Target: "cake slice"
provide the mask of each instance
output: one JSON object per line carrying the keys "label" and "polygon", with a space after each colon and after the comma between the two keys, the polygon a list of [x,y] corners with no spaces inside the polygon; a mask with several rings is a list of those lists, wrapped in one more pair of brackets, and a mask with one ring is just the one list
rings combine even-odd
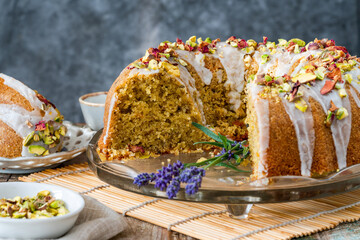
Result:
{"label": "cake slice", "polygon": [[63,138],[66,132],[66,128],[62,123],[63,117],[55,106],[43,96],[37,92],[31,89],[19,81],[0,72],[0,157],[11,158],[23,156],[44,156],[57,151],[61,151]]}

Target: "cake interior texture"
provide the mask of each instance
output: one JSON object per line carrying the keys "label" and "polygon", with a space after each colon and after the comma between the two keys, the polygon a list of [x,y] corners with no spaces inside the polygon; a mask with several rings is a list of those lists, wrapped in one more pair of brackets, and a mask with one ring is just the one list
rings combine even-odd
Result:
{"label": "cake interior texture", "polygon": [[336,46],[334,40],[322,39],[306,43],[299,39],[284,40],[280,38],[278,43],[268,41],[266,37],[260,42],[232,37],[223,43],[218,39],[214,40],[192,37],[184,43],[179,39],[175,42],[164,41],[156,48],[149,48],[144,57],[132,63],[123,70],[110,89],[107,97],[104,118],[104,129],[98,143],[98,152],[102,160],[145,158],[167,153],[194,152],[214,149],[206,145],[193,145],[197,141],[212,141],[199,130],[192,126],[192,122],[199,123],[235,141],[248,140],[249,144],[254,178],[258,178],[285,175],[322,176],[348,166],[359,163],[360,137],[359,107],[360,76],[359,59],[350,55],[344,47]]}

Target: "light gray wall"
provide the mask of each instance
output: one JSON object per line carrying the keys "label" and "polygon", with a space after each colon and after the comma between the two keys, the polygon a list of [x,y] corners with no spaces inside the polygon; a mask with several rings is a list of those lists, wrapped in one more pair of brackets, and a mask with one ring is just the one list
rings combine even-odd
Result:
{"label": "light gray wall", "polygon": [[0,72],[10,75],[22,81],[48,98],[60,109],[67,119],[76,122],[83,122],[78,101],[78,96],[89,92],[107,90],[123,68],[132,61],[142,56],[147,48],[157,46],[159,42],[166,40],[174,41],[178,37],[185,39],[193,35],[225,39],[233,35],[243,38],[261,40],[263,35],[272,39],[297,37],[309,41],[316,37],[320,38],[327,37],[335,40],[338,45],[344,45],[354,54],[359,54],[359,12],[356,0],[306,0],[302,1],[280,0],[256,0],[252,1],[218,0],[127,0],[123,1],[115,0],[60,0],[56,1],[44,0],[0,0]]}

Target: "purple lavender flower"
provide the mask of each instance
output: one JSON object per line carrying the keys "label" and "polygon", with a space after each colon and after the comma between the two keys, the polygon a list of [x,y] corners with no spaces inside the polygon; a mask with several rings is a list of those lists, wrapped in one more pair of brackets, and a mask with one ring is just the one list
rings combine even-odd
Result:
{"label": "purple lavender flower", "polygon": [[133,183],[139,186],[143,186],[148,184],[156,179],[156,175],[153,173],[143,173],[139,174],[136,178],[135,176],[134,181]]}
{"label": "purple lavender flower", "polygon": [[242,146],[241,142],[234,141],[231,145],[231,147],[235,147],[238,143],[239,145],[238,149],[239,148],[242,148]]}
{"label": "purple lavender flower", "polygon": [[196,193],[201,185],[202,178],[205,174],[205,169],[192,166],[189,168],[185,168],[183,163],[178,160],[178,161],[165,167],[163,167],[155,173],[143,173],[134,178],[134,184],[136,184],[140,187],[149,184],[149,182],[155,181],[155,188],[159,188],[162,192],[166,189],[167,196],[172,200],[176,196],[180,189],[180,182],[188,183],[185,190],[188,194],[192,194]]}
{"label": "purple lavender flower", "polygon": [[176,160],[178,161],[173,164],[173,168],[174,176],[179,176],[181,171],[184,169],[184,166],[182,162],[178,160]]}
{"label": "purple lavender flower", "polygon": [[181,172],[180,177],[181,182],[187,183],[192,177],[199,174],[203,176],[205,173],[204,169],[195,167],[196,166],[192,166],[189,168],[187,168]]}
{"label": "purple lavender flower", "polygon": [[172,179],[174,174],[173,171],[173,167],[170,163],[167,167],[162,167],[162,169],[158,170],[157,174],[156,172],[155,188],[160,188],[161,191],[163,191],[167,186]]}
{"label": "purple lavender flower", "polygon": [[180,178],[181,177],[178,176],[174,177],[170,184],[168,186],[166,190],[167,195],[169,199],[173,199],[177,194],[180,189]]}
{"label": "purple lavender flower", "polygon": [[202,179],[202,175],[199,173],[198,175],[194,175],[188,182],[185,188],[185,192],[188,194],[194,194],[198,191],[201,186]]}
{"label": "purple lavender flower", "polygon": [[228,158],[227,156],[228,160],[231,160],[232,159],[234,154],[230,151],[232,150],[229,150],[228,153]]}
{"label": "purple lavender flower", "polygon": [[218,157],[224,155],[226,153],[226,149],[224,147],[220,152],[220,153],[215,156]]}

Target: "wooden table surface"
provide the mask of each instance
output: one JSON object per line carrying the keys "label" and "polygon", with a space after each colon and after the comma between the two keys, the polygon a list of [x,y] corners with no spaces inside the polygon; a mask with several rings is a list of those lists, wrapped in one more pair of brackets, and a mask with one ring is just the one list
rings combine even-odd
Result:
{"label": "wooden table surface", "polygon": [[[126,230],[113,238],[111,240],[138,239],[170,239],[189,240],[193,240],[194,238],[181,234],[174,232],[168,232],[167,229],[130,217],[126,217],[126,219],[128,226]],[[314,234],[307,237],[301,238],[297,238],[302,240],[319,239],[332,239],[360,239],[360,221],[356,221],[358,222],[340,224],[340,225],[333,229]],[[24,176],[17,174],[4,174],[0,173],[0,182],[11,182],[18,181],[19,177]],[[70,164],[86,162],[86,158],[85,154],[81,154],[81,155],[67,162],[62,164],[57,167],[62,167]]]}

